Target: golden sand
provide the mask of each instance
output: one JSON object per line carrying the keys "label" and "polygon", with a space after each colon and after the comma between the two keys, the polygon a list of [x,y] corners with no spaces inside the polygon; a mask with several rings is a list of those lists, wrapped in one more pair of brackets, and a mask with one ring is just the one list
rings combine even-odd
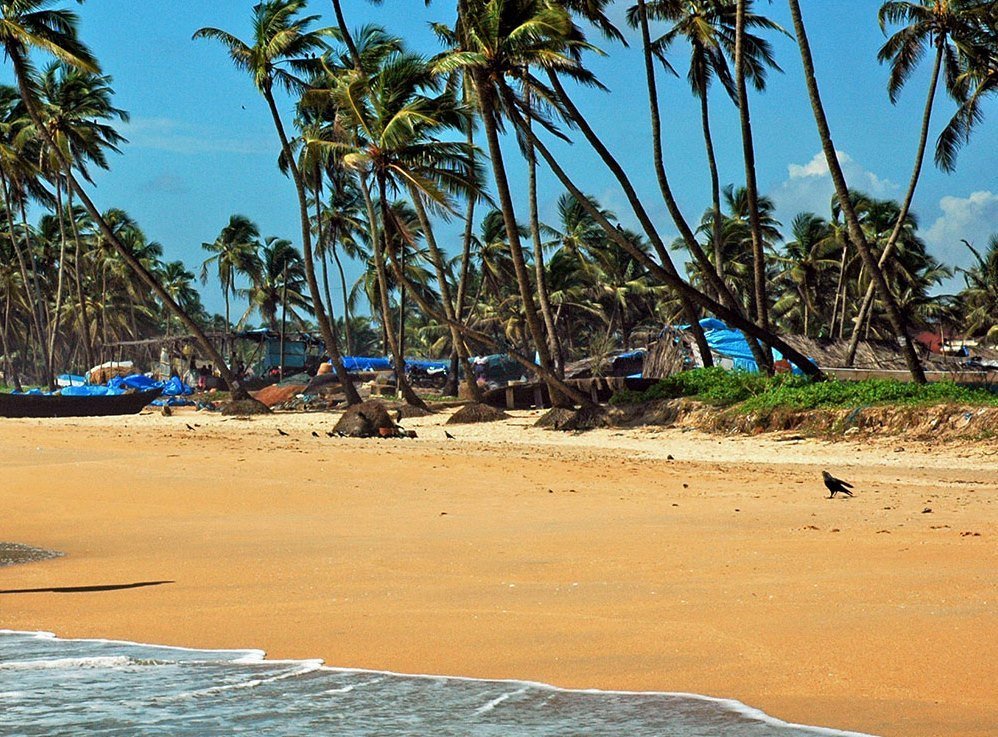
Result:
{"label": "golden sand", "polygon": [[[406,672],[538,680],[565,687],[693,692],[736,699],[788,721],[906,737],[998,734],[998,456],[993,443],[935,446],[892,440],[832,443],[765,438],[721,438],[672,430],[604,430],[569,436],[528,428],[536,413],[521,413],[501,424],[449,427],[457,440],[445,441],[440,416],[408,421],[419,440],[328,439],[334,414],[286,415],[242,420],[179,411],[173,416],[64,420],[0,420],[0,539],[65,552],[65,558],[0,569],[0,627],[196,647],[265,649],[271,657],[322,658],[329,664]],[[857,485],[856,498],[827,500],[819,477],[823,467]],[[160,585],[79,592],[58,592],[65,587],[111,587],[159,581]]]}

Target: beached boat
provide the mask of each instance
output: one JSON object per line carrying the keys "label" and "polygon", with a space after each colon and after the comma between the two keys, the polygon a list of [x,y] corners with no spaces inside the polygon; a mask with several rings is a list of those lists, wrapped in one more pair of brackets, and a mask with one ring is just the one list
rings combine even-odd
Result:
{"label": "beached boat", "polygon": [[0,417],[15,418],[48,418],[119,415],[135,414],[161,395],[161,389],[153,389],[145,391],[106,396],[74,396],[18,394],[0,394]]}

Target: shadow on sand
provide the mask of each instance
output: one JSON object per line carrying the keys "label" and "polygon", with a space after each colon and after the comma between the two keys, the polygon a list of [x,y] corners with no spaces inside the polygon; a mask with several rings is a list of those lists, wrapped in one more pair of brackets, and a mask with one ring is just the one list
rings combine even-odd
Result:
{"label": "shadow on sand", "polygon": [[64,587],[22,589],[0,590],[0,595],[13,594],[42,593],[82,593],[114,591],[170,584],[175,582],[171,580],[153,581],[120,584]]}

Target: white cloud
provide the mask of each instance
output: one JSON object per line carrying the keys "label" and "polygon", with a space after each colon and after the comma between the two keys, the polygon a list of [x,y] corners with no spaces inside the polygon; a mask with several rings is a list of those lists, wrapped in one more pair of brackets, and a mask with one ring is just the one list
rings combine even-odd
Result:
{"label": "white cloud", "polygon": [[[796,214],[809,210],[827,218],[834,189],[826,158],[822,152],[818,152],[811,160],[803,164],[793,163],[788,165],[788,178],[770,194],[776,206],[778,217],[783,223],[789,223]],[[874,197],[884,199],[897,197],[900,191],[899,185],[866,169],[846,152],[836,151],[837,157],[848,185],[852,189],[864,192]]]}
{"label": "white cloud", "polygon": [[235,138],[220,133],[209,128],[196,126],[180,121],[168,118],[134,118],[128,123],[121,126],[120,131],[129,141],[132,146],[190,155],[206,153],[265,154],[274,155],[276,148],[276,136]]}
{"label": "white cloud", "polygon": [[980,251],[986,248],[988,240],[991,234],[998,232],[998,194],[990,191],[977,191],[964,198],[953,196],[945,196],[940,199],[939,206],[942,214],[924,233],[924,238],[931,252],[948,265],[968,266],[972,263],[973,257],[962,241],[967,240]]}

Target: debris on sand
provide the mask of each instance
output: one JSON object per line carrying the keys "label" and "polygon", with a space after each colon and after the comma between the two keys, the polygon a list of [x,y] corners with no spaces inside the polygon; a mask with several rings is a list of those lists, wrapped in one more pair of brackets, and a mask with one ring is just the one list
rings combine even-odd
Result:
{"label": "debris on sand", "polygon": [[507,419],[511,416],[500,410],[485,404],[477,403],[469,403],[462,407],[449,418],[446,424],[465,424],[491,422]]}
{"label": "debris on sand", "polygon": [[222,414],[228,416],[243,416],[271,414],[271,410],[263,403],[255,399],[247,399],[245,400],[234,400],[225,405],[222,409]]}
{"label": "debris on sand", "polygon": [[534,427],[546,429],[566,431],[582,431],[589,430],[599,427],[608,427],[611,423],[606,408],[595,407],[591,408],[574,409],[566,408],[553,408],[540,417]]}
{"label": "debris on sand", "polygon": [[429,416],[435,413],[431,410],[417,406],[408,404],[403,404],[398,407],[397,411],[401,419],[419,418]]}
{"label": "debris on sand", "polygon": [[396,427],[383,403],[377,400],[367,400],[367,401],[348,407],[337,423],[333,430],[334,434],[340,434],[351,437],[384,437],[386,432],[392,433],[396,432]]}

